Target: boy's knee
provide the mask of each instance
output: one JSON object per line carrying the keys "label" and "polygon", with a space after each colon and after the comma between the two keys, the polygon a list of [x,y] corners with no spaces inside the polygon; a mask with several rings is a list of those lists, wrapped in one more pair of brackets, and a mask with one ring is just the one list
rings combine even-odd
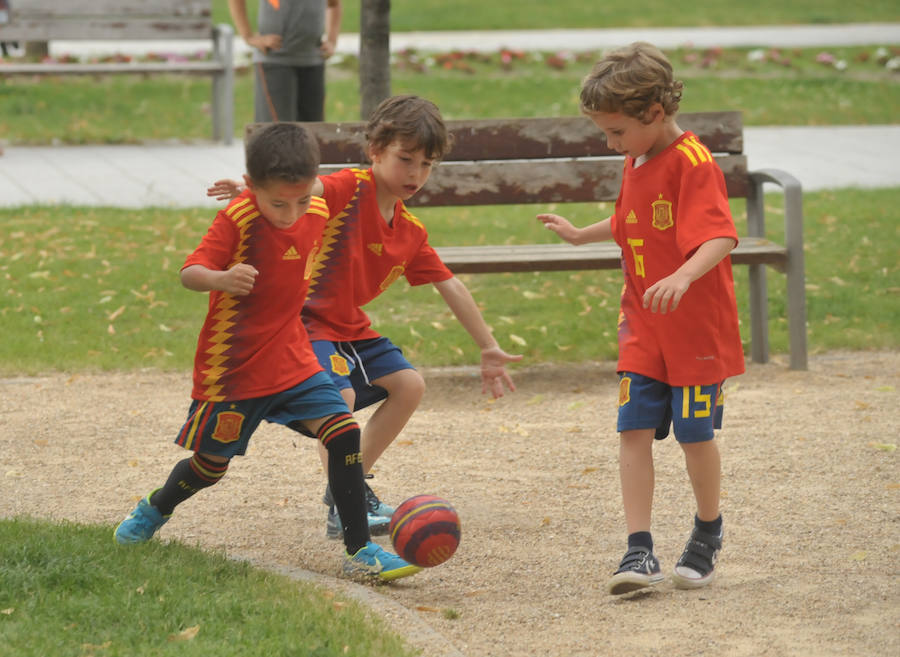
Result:
{"label": "boy's knee", "polygon": [[316,437],[324,447],[330,451],[334,449],[345,450],[348,446],[352,448],[355,444],[356,451],[358,451],[361,432],[358,424],[353,416],[348,413],[339,413],[330,417],[322,423],[317,432]]}
{"label": "boy's knee", "polygon": [[420,401],[424,394],[426,387],[425,381],[421,374],[415,369],[404,369],[389,375],[385,379],[389,379],[383,387],[387,389],[390,396],[399,397],[416,402]]}

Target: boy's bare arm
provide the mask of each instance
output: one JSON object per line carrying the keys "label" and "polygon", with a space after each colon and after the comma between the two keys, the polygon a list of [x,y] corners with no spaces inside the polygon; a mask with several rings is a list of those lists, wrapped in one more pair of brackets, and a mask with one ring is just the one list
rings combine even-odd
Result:
{"label": "boy's bare arm", "polygon": [[250,265],[240,263],[225,271],[210,269],[202,265],[197,264],[186,267],[181,271],[181,281],[184,287],[193,291],[206,292],[216,290],[239,296],[248,295],[252,290],[258,271]]}
{"label": "boy's bare arm", "polygon": [[228,0],[229,10],[236,30],[247,44],[264,52],[281,49],[282,43],[282,37],[278,34],[269,34],[263,35],[256,33],[252,28],[247,13],[246,4],[246,0]]}
{"label": "boy's bare arm", "polygon": [[643,307],[648,308],[653,312],[665,313],[676,309],[682,297],[692,283],[708,272],[733,250],[737,243],[731,238],[724,237],[712,239],[700,245],[691,257],[672,274],[658,281],[647,289],[643,297]]}
{"label": "boy's bare arm", "polygon": [[[240,180],[226,179],[221,179],[214,182],[211,186],[207,188],[207,196],[215,198],[217,200],[229,200],[238,196],[244,190],[244,185]],[[311,191],[314,196],[321,196],[324,190],[324,186],[319,178],[316,178]]]}
{"label": "boy's bare arm", "polygon": [[511,391],[515,391],[515,387],[505,367],[508,363],[522,360],[522,355],[509,355],[498,344],[486,323],[471,294],[459,279],[454,277],[447,280],[435,283],[434,285],[451,310],[479,347],[481,351],[481,365],[482,393],[490,389],[494,399],[503,396],[504,386]]}
{"label": "boy's bare arm", "polygon": [[566,219],[558,215],[550,213],[537,214],[537,219],[543,223],[547,229],[552,230],[563,240],[575,245],[604,241],[612,239],[611,217],[582,228],[577,228]]}

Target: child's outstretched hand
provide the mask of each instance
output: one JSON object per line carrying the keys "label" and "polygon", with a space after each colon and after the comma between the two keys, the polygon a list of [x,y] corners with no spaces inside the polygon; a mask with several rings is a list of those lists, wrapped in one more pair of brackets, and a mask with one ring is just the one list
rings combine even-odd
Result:
{"label": "child's outstretched hand", "polygon": [[227,179],[223,179],[214,182],[207,190],[207,197],[213,197],[217,200],[229,200],[239,195],[242,189],[242,185],[239,181]]}
{"label": "child's outstretched hand", "polygon": [[553,231],[563,240],[570,243],[575,244],[579,230],[573,224],[563,217],[555,214],[547,213],[538,214],[536,218],[543,223],[546,228]]}
{"label": "child's outstretched hand", "polygon": [[481,349],[481,365],[482,393],[487,392],[489,388],[494,399],[504,396],[504,386],[512,392],[516,389],[511,377],[504,367],[508,363],[522,360],[523,355],[510,355],[498,346]]}

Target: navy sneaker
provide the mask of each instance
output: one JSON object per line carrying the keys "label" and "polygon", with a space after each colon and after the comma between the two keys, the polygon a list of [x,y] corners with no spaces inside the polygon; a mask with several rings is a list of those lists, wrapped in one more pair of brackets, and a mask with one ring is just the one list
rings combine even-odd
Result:
{"label": "navy sneaker", "polygon": [[618,569],[607,584],[607,591],[614,596],[630,592],[657,584],[664,579],[657,557],[647,547],[631,547],[625,554]]}
{"label": "navy sneaker", "polygon": [[167,522],[170,516],[163,517],[158,510],[150,504],[149,499],[158,489],[156,489],[141,499],[136,507],[116,528],[114,534],[115,540],[120,544],[133,544],[149,541],[159,528]]}
{"label": "navy sneaker", "polygon": [[712,535],[701,530],[695,526],[681,556],[674,569],[672,579],[675,586],[682,589],[690,589],[701,588],[708,585],[715,579],[715,566],[723,541],[723,533],[721,529],[718,535]]}
{"label": "navy sneaker", "polygon": [[345,552],[343,567],[344,574],[351,577],[373,578],[380,581],[389,581],[413,575],[421,571],[421,567],[410,564],[398,556],[386,551],[374,542],[370,541],[352,556]]}

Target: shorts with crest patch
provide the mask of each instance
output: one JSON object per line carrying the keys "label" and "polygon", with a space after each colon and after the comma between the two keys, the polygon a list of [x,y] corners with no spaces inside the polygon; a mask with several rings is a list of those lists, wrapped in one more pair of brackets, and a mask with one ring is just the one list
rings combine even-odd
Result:
{"label": "shorts with crest patch", "polygon": [[315,437],[305,426],[304,420],[316,419],[349,412],[345,401],[328,376],[323,372],[318,372],[295,386],[284,391],[270,395],[243,400],[213,402],[193,399],[186,421],[174,442],[188,450],[230,458],[236,455],[245,454],[251,436],[263,420],[284,425],[309,437]]}
{"label": "shorts with crest patch", "polygon": [[671,426],[677,441],[682,443],[705,442],[713,439],[715,430],[721,429],[724,406],[724,397],[722,393],[722,383],[708,385],[672,386],[643,375],[620,371],[617,432],[642,429],[655,429],[655,439],[660,440],[667,437]]}
{"label": "shorts with crest patch", "polygon": [[400,370],[415,369],[403,355],[401,349],[392,343],[387,337],[382,337],[351,341],[312,340],[311,344],[320,364],[333,381],[339,390],[351,388],[355,391],[354,411],[365,408],[386,398],[389,393],[382,387],[371,382]]}

